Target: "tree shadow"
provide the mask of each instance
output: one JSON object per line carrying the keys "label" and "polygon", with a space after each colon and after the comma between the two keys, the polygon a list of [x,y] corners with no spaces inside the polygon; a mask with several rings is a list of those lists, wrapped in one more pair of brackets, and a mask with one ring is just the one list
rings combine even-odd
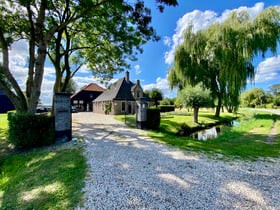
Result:
{"label": "tree shadow", "polygon": [[50,151],[46,149],[38,149],[35,151],[14,155],[6,160],[2,168],[1,181],[2,179],[1,190],[2,195],[1,200],[1,209],[66,209],[73,208],[80,202],[81,192],[83,185],[83,179],[86,173],[84,159],[78,150],[74,149],[70,149],[54,151]]}
{"label": "tree shadow", "polygon": [[[146,137],[140,135],[133,129],[127,128],[120,126],[120,132],[109,128],[115,124],[103,125],[98,123],[96,132],[93,129],[89,132],[88,143],[85,148],[90,162],[90,177],[87,182],[87,189],[90,190],[85,196],[86,205],[94,205],[95,208],[105,208],[110,209],[114,208],[127,209],[147,209],[155,207],[162,209],[170,208],[179,209],[199,209],[203,208],[212,209],[221,209],[225,208],[232,209],[236,208],[238,203],[239,208],[245,208],[249,206],[253,208],[276,208],[280,203],[277,199],[279,186],[275,186],[280,168],[276,164],[263,162],[251,165],[246,162],[230,159],[226,161],[218,161],[217,158],[210,158],[203,154],[186,150],[184,151],[157,143]],[[92,125],[86,125],[80,124],[76,129],[80,126],[89,130]],[[94,201],[86,201],[94,197]],[[102,126],[105,130],[102,134]],[[256,139],[261,136],[255,136]],[[97,133],[97,136],[92,135]]]}

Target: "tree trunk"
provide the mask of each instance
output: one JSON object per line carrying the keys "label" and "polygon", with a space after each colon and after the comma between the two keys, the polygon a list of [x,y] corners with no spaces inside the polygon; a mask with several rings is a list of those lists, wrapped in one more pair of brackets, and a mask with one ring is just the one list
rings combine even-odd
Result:
{"label": "tree trunk", "polygon": [[36,43],[35,42],[35,29],[31,9],[29,4],[27,7],[30,27],[30,32],[29,49],[29,66],[28,75],[26,83],[26,95],[28,103],[29,103],[31,95],[33,85],[34,77],[35,56]]}
{"label": "tree trunk", "polygon": [[44,67],[46,56],[46,44],[43,39],[39,44],[38,47],[38,55],[36,60],[35,71],[34,81],[30,99],[28,110],[29,113],[34,114],[36,113],[36,108],[38,104],[40,95],[41,93],[41,87],[43,79],[44,71]]}
{"label": "tree trunk", "polygon": [[8,45],[3,32],[0,27],[0,41],[2,52],[2,65],[0,65],[0,87],[9,98],[11,100],[15,107],[18,112],[26,112],[27,110],[27,104],[26,99],[17,82],[14,77],[11,73],[9,67],[9,54]]}
{"label": "tree trunk", "polygon": [[192,119],[194,119],[194,123],[198,123],[198,119],[199,107],[193,107],[193,114],[194,118]]}
{"label": "tree trunk", "polygon": [[222,105],[222,98],[220,93],[218,96],[218,103],[216,108],[215,117],[220,117],[220,112]]}
{"label": "tree trunk", "polygon": [[[34,24],[35,28],[34,29],[34,33],[31,33],[30,36],[35,36],[30,38],[33,39],[37,42],[37,56],[35,60],[35,65],[34,76],[33,84],[31,92],[30,99],[28,106],[28,111],[31,115],[36,113],[36,109],[38,104],[41,92],[42,80],[43,82],[44,68],[47,51],[47,46],[50,39],[53,35],[53,32],[45,33],[44,23],[45,19],[45,14],[47,6],[47,1],[41,1],[40,7],[38,11],[38,16],[35,23]],[[33,19],[30,19],[30,22],[33,23]]]}

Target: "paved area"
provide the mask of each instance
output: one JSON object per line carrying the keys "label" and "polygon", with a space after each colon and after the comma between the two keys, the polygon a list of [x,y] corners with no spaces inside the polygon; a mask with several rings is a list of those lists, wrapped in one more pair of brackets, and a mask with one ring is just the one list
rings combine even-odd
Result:
{"label": "paved area", "polygon": [[74,113],[73,118],[73,135],[78,136],[83,136],[85,140],[84,151],[89,167],[88,173],[85,183],[84,206],[76,209],[280,209],[280,159],[272,159],[264,161],[246,162],[233,160],[229,161],[219,160],[219,155],[215,158],[209,158],[204,154],[192,152],[185,152],[163,144],[155,142],[145,135],[144,131],[129,128],[117,121],[111,116],[100,115],[92,113]]}

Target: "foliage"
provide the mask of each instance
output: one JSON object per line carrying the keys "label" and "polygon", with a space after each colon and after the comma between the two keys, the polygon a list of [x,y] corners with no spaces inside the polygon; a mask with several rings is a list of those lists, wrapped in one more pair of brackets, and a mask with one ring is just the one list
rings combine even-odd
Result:
{"label": "foliage", "polygon": [[279,25],[280,15],[278,7],[269,7],[261,13],[252,21],[248,13],[244,12],[235,12],[226,20],[222,23],[215,23],[205,30],[194,32],[192,26],[186,29],[184,40],[182,44],[178,46],[175,54],[174,65],[170,70],[168,78],[172,88],[177,87],[182,90],[186,85],[190,85],[194,86],[201,82],[212,91],[211,93],[217,104],[215,116],[219,116],[221,107],[223,104],[231,111],[236,110],[239,104],[239,93],[246,87],[247,79],[253,79],[255,74],[254,67],[252,63],[254,57],[260,53],[263,55],[269,50],[276,54],[277,45],[280,35],[280,29]]}
{"label": "foliage", "polygon": [[30,152],[19,154],[15,154],[7,158],[1,167],[0,184],[0,209],[74,209],[78,204],[82,202],[82,189],[84,185],[84,180],[86,173],[86,161],[82,154],[82,149],[57,149],[42,149]]}
{"label": "foliage", "polygon": [[107,102],[105,105],[105,113],[106,115],[110,113],[112,108],[112,106],[111,102]]}
{"label": "foliage", "polygon": [[158,88],[154,88],[151,90],[147,90],[146,89],[145,94],[147,94],[155,103],[156,108],[159,104],[159,101],[163,99],[163,94]]}
{"label": "foliage", "polygon": [[30,148],[44,146],[53,144],[55,140],[54,117],[45,115],[39,115],[21,114],[18,113],[14,114],[10,114],[8,118],[9,124],[9,128],[8,133],[9,139],[14,145],[16,149],[28,149]]}
{"label": "foliage", "polygon": [[266,103],[266,95],[263,89],[257,88],[253,88],[241,94],[241,104],[245,107],[255,107],[260,106]]}
{"label": "foliage", "polygon": [[182,123],[180,126],[179,131],[178,129],[177,135],[182,136],[189,136],[193,131],[192,127],[191,127],[185,123]]}
{"label": "foliage", "polygon": [[[190,137],[181,137],[176,135],[182,125],[186,123],[189,127],[198,126],[192,123],[191,116],[176,115],[172,118],[162,119],[159,131],[150,131],[149,136],[157,140],[168,144],[173,145],[185,150],[203,151],[213,155],[217,154],[221,154],[225,157],[241,158],[246,159],[253,159],[261,157],[280,157],[280,136],[277,135],[273,143],[268,143],[267,139],[275,120],[279,131],[280,127],[280,117],[269,113],[256,113],[255,111],[243,110],[238,114],[239,118],[239,125],[231,128],[224,128],[220,134],[216,139],[212,139],[208,141],[202,141],[194,139]],[[211,123],[226,119],[230,119],[230,115],[226,113],[222,113],[223,118],[213,118],[210,114],[204,113],[200,113],[200,119],[206,123]],[[235,119],[231,114],[231,118]]]}
{"label": "foliage", "polygon": [[273,105],[276,106],[280,106],[280,96],[275,96],[273,99]]}
{"label": "foliage", "polygon": [[159,128],[161,119],[160,114],[160,110],[156,108],[148,108],[147,111],[147,128],[153,130],[158,130]]}
{"label": "foliage", "polygon": [[[82,66],[87,64],[89,68],[94,69],[95,75],[111,76],[115,72],[127,67],[129,60],[135,60],[137,53],[142,52],[141,46],[151,39],[155,41],[159,39],[153,27],[150,26],[151,20],[151,14],[150,9],[145,6],[144,1],[137,0],[128,2],[120,0],[110,1],[95,1],[87,0],[83,1],[69,0],[62,1],[46,0],[42,1],[20,0],[9,0],[0,2],[0,7],[2,12],[0,16],[0,49],[1,53],[0,80],[0,87],[15,105],[17,112],[28,112],[34,115],[39,100],[44,74],[44,67],[47,54],[54,64],[56,72],[55,91],[62,91],[66,90],[67,85],[71,78]],[[9,49],[17,40],[27,40],[29,52],[28,57],[28,66],[25,95],[14,77],[9,67]],[[156,2],[160,11],[163,11],[164,5],[173,6],[177,5],[177,0],[161,0]]]}
{"label": "foliage", "polygon": [[175,111],[175,106],[173,105],[160,105],[159,108],[161,113],[164,112],[170,112]]}
{"label": "foliage", "polygon": [[192,107],[194,112],[194,122],[198,123],[198,112],[200,107],[208,107],[210,106],[212,101],[211,97],[210,92],[209,90],[202,87],[202,84],[199,84],[193,87],[191,86],[188,86],[179,92],[178,97],[181,98],[182,101],[185,107]]}
{"label": "foliage", "polygon": [[63,92],[71,93],[71,94],[76,92],[77,90],[77,85],[73,79],[70,79],[68,83],[68,85],[67,85],[65,90],[60,90]]}
{"label": "foliage", "polygon": [[269,86],[269,93],[273,95],[274,96],[279,96],[280,94],[280,84],[276,84]]}
{"label": "foliage", "polygon": [[175,99],[176,98],[170,99],[172,98],[164,98],[164,99],[160,101],[160,105],[174,105]]}

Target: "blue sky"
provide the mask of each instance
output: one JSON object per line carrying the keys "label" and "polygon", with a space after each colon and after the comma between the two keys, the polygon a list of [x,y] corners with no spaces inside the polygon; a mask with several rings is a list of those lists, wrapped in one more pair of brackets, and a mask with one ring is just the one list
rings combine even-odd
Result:
{"label": "blue sky", "polygon": [[[163,93],[165,97],[176,97],[176,91],[170,91],[168,82],[166,78],[169,68],[172,64],[175,49],[182,39],[183,29],[190,23],[194,24],[194,29],[197,30],[205,28],[215,21],[222,21],[226,19],[233,10],[247,10],[253,18],[266,8],[270,6],[280,5],[280,0],[255,1],[249,0],[216,0],[212,1],[200,0],[190,1],[192,0],[179,0],[179,5],[176,7],[166,7],[162,14],[156,9],[154,0],[146,0],[147,4],[152,10],[152,25],[156,30],[157,34],[162,38],[157,42],[149,42],[143,47],[144,52],[138,56],[138,60],[131,63],[131,69],[127,69],[130,73],[130,79],[134,82],[139,78],[144,89],[159,88]],[[254,62],[257,72],[253,86],[249,84],[247,88],[258,87],[262,88],[266,90],[271,84],[280,84],[280,56],[274,57],[269,52],[265,58],[256,58]],[[27,47],[26,43],[18,42],[12,46],[11,53],[11,66],[15,75],[22,86],[24,86],[27,69],[26,66],[26,53]],[[54,70],[52,66],[47,65],[45,72],[45,78],[43,82],[41,99],[44,104],[50,104],[52,96],[52,88],[54,77]],[[81,71],[74,79],[80,88],[92,82],[99,83],[99,80],[92,77],[88,69],[85,66]],[[124,73],[117,74],[111,82],[115,81],[119,78],[124,76]],[[280,48],[279,46],[277,54],[280,55]]]}
{"label": "blue sky", "polygon": [[[222,21],[228,16],[231,11],[244,9],[248,11],[253,17],[266,8],[273,5],[279,5],[280,1],[262,1],[264,2],[248,0],[232,0],[222,1],[224,0],[208,1],[203,0],[189,1],[184,1],[179,1],[179,6],[174,8],[166,8],[165,12],[161,14],[154,11],[153,21],[153,25],[158,33],[161,37],[160,41],[155,43],[149,42],[144,48],[144,53],[140,55],[138,61],[134,62],[132,66],[138,66],[141,73],[137,74],[135,70],[131,69],[132,78],[138,78],[142,81],[142,85],[146,88],[157,87],[163,90],[165,96],[170,97],[174,96],[174,92],[169,91],[169,86],[166,77],[168,69],[172,64],[174,49],[177,43],[182,37],[181,31],[191,22],[194,24],[195,31],[206,27],[214,21]],[[271,57],[272,55],[268,53],[265,58],[256,58],[254,64],[257,70],[257,74],[252,85],[249,84],[247,88],[258,87],[265,89],[272,84],[280,83],[280,56],[276,57]],[[279,49],[277,54],[280,54]]]}

